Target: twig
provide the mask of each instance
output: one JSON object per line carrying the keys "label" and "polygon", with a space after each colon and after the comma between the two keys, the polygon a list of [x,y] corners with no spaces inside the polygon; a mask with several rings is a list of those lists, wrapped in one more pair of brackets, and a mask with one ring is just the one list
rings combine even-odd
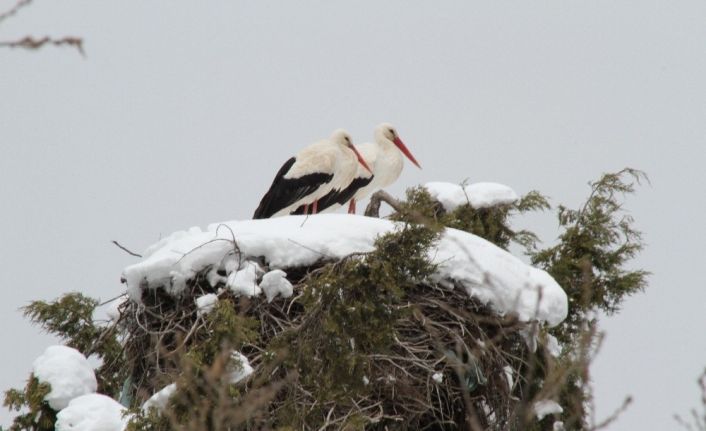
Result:
{"label": "twig", "polygon": [[105,305],[118,299],[122,297],[127,293],[124,292],[114,297],[103,302],[98,304],[99,307]]}
{"label": "twig", "polygon": [[33,50],[38,50],[46,45],[61,46],[70,46],[76,48],[81,55],[85,58],[85,52],[83,48],[83,39],[77,37],[67,36],[59,39],[55,39],[48,36],[42,38],[36,39],[31,36],[27,36],[21,39],[13,41],[0,41],[0,47],[19,48]]}
{"label": "twig", "polygon": [[1,13],[0,14],[0,22],[1,22],[12,16],[14,16],[18,11],[24,7],[28,6],[32,1],[33,0],[19,0],[13,7],[5,12]]}
{"label": "twig", "polygon": [[287,239],[291,242],[301,247],[310,251],[318,254],[322,256],[330,259],[334,259],[334,257],[320,251],[314,249],[291,239]]}
{"label": "twig", "polygon": [[115,240],[114,240],[111,242],[127,253],[133,256],[137,257],[142,258],[142,255],[135,253],[123,246]]}
{"label": "twig", "polygon": [[596,431],[605,428],[612,423],[617,420],[620,415],[627,409],[632,402],[632,397],[628,396],[624,400],[622,405],[611,415],[603,421],[597,425],[591,428],[590,431]]}

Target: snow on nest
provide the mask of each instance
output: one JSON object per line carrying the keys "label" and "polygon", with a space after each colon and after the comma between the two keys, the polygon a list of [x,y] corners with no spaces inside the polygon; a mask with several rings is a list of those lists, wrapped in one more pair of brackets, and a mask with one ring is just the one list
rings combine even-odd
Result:
{"label": "snow on nest", "polygon": [[197,313],[199,316],[208,314],[212,311],[218,302],[218,295],[211,293],[197,297],[195,301],[197,308]]}
{"label": "snow on nest", "polygon": [[[166,408],[171,397],[175,393],[177,388],[176,383],[171,383],[152,395],[148,400],[143,403],[142,410],[147,413],[152,408],[153,408],[160,412]],[[250,376],[254,371],[247,357],[237,351],[233,352],[232,356],[237,362],[230,367],[230,382],[235,384]]]}
{"label": "snow on nest", "polygon": [[161,412],[167,407],[170,397],[175,393],[177,388],[176,383],[171,383],[152,395],[148,400],[143,403],[142,408],[143,412],[148,412],[151,407]]}
{"label": "snow on nest", "polygon": [[286,273],[281,270],[273,270],[264,275],[260,284],[261,289],[265,292],[268,302],[271,302],[278,294],[285,298],[293,295],[293,286],[286,278]]}
{"label": "snow on nest", "polygon": [[[211,225],[205,232],[198,228],[174,233],[147,249],[143,261],[125,268],[123,275],[127,283],[127,289],[132,300],[140,302],[142,288],[166,286],[171,293],[178,294],[185,286],[184,281],[208,265],[218,266],[226,255],[233,252],[233,235],[244,258],[263,257],[272,270],[312,265],[319,260],[339,259],[353,253],[364,253],[374,250],[374,241],[379,235],[393,231],[399,224],[383,219],[344,214],[320,214],[313,216],[291,216],[260,220],[235,221]],[[450,287],[461,286],[472,296],[492,305],[498,313],[516,312],[522,320],[539,319],[555,326],[566,317],[568,304],[566,294],[550,275],[543,271],[528,265],[504,250],[477,236],[454,229],[447,229],[430,252],[430,257],[439,266],[433,280]]]}
{"label": "snow on nest", "polygon": [[563,408],[556,402],[552,400],[544,400],[534,403],[534,409],[536,417],[541,421],[545,416],[555,414],[559,414],[563,412]]}
{"label": "snow on nest", "polygon": [[33,374],[40,382],[50,384],[51,390],[45,397],[51,408],[58,411],[66,407],[72,399],[85,394],[95,392],[97,388],[97,383],[93,369],[86,357],[77,350],[63,345],[54,345],[47,348],[33,363]]}
{"label": "snow on nest", "polygon": [[121,431],[125,429],[130,417],[123,417],[125,409],[121,404],[109,397],[101,394],[88,394],[76,398],[71,401],[68,406],[58,413],[55,426],[57,431]]}
{"label": "snow on nest", "polygon": [[505,204],[511,204],[517,200],[518,196],[513,189],[503,184],[488,182],[483,182],[465,185],[466,186],[445,182],[428,182],[424,186],[433,198],[439,201],[447,211],[452,211],[458,207],[465,204],[470,204],[474,208],[483,208]]}

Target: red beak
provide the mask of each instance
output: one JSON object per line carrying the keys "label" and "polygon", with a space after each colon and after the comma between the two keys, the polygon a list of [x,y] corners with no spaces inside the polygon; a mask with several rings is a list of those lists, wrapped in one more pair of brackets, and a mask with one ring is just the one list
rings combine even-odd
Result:
{"label": "red beak", "polygon": [[372,170],[371,169],[358,151],[353,145],[349,145],[349,147],[355,154],[356,155],[359,162],[366,170],[372,174],[373,174]]}
{"label": "red beak", "polygon": [[396,145],[407,158],[420,169],[421,169],[421,167],[414,157],[399,137],[395,137],[394,140],[395,145]]}

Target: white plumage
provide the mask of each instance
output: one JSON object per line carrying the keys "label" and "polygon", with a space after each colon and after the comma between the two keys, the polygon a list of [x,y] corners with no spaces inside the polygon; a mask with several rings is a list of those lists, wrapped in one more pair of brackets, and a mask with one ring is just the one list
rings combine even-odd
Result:
{"label": "white plumage", "polygon": [[351,179],[353,190],[345,190],[333,196],[330,194],[321,201],[327,203],[321,210],[334,211],[350,199],[349,212],[355,213],[355,202],[364,198],[376,191],[384,188],[395,182],[399,177],[404,165],[403,154],[409,158],[416,166],[421,168],[418,163],[401,140],[393,126],[387,123],[383,123],[375,128],[374,143],[366,143],[355,146],[360,154],[372,171],[373,176],[369,171],[358,165],[356,174]]}
{"label": "white plumage", "polygon": [[334,189],[337,189],[350,183],[355,175],[358,163],[364,163],[356,153],[349,135],[345,130],[339,129],[332,134],[330,138],[319,141],[306,147],[285,163],[277,174],[270,188],[263,198],[254,214],[254,218],[266,218],[288,214],[301,206],[307,207],[313,204],[315,213],[316,201]]}

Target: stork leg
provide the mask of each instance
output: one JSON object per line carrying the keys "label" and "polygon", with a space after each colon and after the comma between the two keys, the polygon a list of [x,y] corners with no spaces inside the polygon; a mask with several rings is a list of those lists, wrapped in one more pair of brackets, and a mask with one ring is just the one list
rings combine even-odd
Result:
{"label": "stork leg", "polygon": [[304,215],[308,215],[309,213],[309,204],[305,204],[304,207]]}
{"label": "stork leg", "polygon": [[312,214],[317,214],[318,208],[318,199],[314,201],[313,204]]}
{"label": "stork leg", "polygon": [[355,198],[352,198],[349,203],[348,213],[351,214],[355,214],[356,212],[356,203]]}

